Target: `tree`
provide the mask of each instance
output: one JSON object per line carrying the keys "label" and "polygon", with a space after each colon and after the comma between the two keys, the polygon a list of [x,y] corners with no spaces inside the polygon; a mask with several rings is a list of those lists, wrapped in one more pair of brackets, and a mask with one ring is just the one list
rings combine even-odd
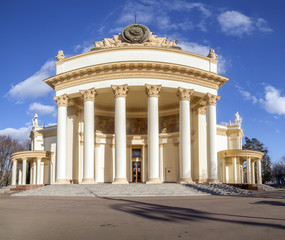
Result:
{"label": "tree", "polygon": [[24,146],[17,140],[10,138],[12,137],[6,136],[1,136],[0,134],[0,187],[4,185],[5,186],[11,184],[12,168],[12,160],[10,156],[12,153],[25,150]]}
{"label": "tree", "polygon": [[273,164],[272,169],[272,176],[274,180],[275,180],[277,184],[285,185],[285,156],[283,156],[281,161],[278,162]]}
{"label": "tree", "polygon": [[271,180],[272,179],[271,170],[271,160],[269,154],[268,156],[268,151],[267,147],[263,146],[265,145],[255,138],[250,139],[246,137],[245,138],[245,144],[243,145],[243,149],[246,150],[253,150],[262,152],[264,155],[261,162],[262,172],[262,181],[263,183]]}

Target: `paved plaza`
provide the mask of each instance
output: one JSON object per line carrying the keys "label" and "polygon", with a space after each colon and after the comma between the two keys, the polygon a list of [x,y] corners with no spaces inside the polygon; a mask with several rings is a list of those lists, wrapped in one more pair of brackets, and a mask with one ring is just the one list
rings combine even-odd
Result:
{"label": "paved plaza", "polygon": [[52,239],[134,239],[256,239],[284,239],[285,233],[285,190],[279,190],[272,192],[266,192],[253,195],[239,196],[215,196],[211,195],[175,197],[91,197],[59,197],[13,196],[0,194],[0,233],[1,239],[27,239],[31,240]]}

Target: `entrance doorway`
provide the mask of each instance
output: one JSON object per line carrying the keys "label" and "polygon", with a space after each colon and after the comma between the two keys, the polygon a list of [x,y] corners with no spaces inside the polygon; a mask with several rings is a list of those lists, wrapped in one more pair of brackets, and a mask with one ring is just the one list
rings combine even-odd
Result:
{"label": "entrance doorway", "polygon": [[142,174],[142,162],[141,164],[142,157],[142,153],[141,148],[133,148],[132,151],[132,182],[133,182],[137,183],[143,181],[141,180]]}

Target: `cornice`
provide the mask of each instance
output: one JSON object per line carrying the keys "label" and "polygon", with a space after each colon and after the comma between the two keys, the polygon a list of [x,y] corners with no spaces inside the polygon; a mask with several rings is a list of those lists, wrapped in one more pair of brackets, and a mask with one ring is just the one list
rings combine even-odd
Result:
{"label": "cornice", "polygon": [[234,157],[242,157],[256,159],[262,159],[262,158],[264,154],[262,152],[250,150],[234,149],[230,150],[226,150],[218,152],[221,158]]}
{"label": "cornice", "polygon": [[108,80],[118,79],[139,78],[152,78],[184,82],[211,88],[216,90],[229,80],[228,78],[211,72],[183,65],[169,63],[146,61],[134,61],[130,62],[121,62],[101,64],[86,67],[59,74],[45,80],[46,83],[57,91],[67,88],[77,86],[83,84]]}
{"label": "cornice", "polygon": [[60,61],[54,63],[58,66],[59,66],[64,63],[69,61],[87,56],[104,52],[116,51],[127,50],[133,51],[134,50],[145,50],[160,51],[173,52],[178,53],[182,55],[186,55],[195,57],[208,61],[212,63],[218,63],[218,61],[214,59],[204,56],[190,52],[182,50],[178,48],[169,48],[161,47],[149,46],[145,46],[131,45],[133,46],[116,47],[101,49],[98,48],[91,51],[80,54],[66,58],[66,57]]}
{"label": "cornice", "polygon": [[26,151],[16,152],[12,154],[11,155],[12,161],[24,159],[28,159],[26,160],[38,158],[45,159],[50,159],[53,153],[54,152],[47,151],[38,150],[34,151]]}

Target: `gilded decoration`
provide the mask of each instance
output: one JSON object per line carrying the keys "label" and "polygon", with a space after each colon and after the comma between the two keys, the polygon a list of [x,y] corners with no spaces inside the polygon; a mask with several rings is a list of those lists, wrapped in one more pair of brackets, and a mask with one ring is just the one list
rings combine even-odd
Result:
{"label": "gilded decoration", "polygon": [[57,103],[57,107],[67,107],[68,105],[68,99],[67,94],[62,94],[64,95],[53,97],[53,98]]}
{"label": "gilded decoration", "polygon": [[178,96],[180,101],[182,100],[186,100],[190,101],[192,95],[194,91],[193,89],[187,89],[179,87],[178,89],[177,96]]}
{"label": "gilded decoration", "polygon": [[153,85],[145,84],[145,89],[146,93],[148,96],[149,97],[159,97],[160,95],[159,96],[161,89],[161,85]]}
{"label": "gilded decoration", "polygon": [[112,85],[113,93],[114,91],[115,98],[122,97],[126,98],[126,97],[128,90],[128,85],[126,84],[124,85]]}
{"label": "gilded decoration", "polygon": [[214,94],[207,93],[205,98],[207,106],[208,105],[212,105],[216,106],[216,102],[220,99],[220,96],[212,95]]}
{"label": "gilded decoration", "polygon": [[164,116],[163,116],[159,118],[159,132],[162,133],[166,133],[179,132],[179,114],[174,115]]}
{"label": "gilded decoration", "polygon": [[95,88],[90,88],[92,89],[84,90],[80,90],[80,93],[83,95],[84,101],[93,101],[94,103],[96,94]]}
{"label": "gilded decoration", "polygon": [[177,48],[179,47],[176,47],[177,41],[178,40],[172,40],[168,41],[166,37],[158,37],[157,35],[153,35],[147,27],[143,25],[139,24],[134,24],[127,26],[122,32],[117,35],[114,35],[113,38],[104,38],[103,41],[97,42],[95,42],[95,49],[106,48],[120,47],[137,45],[146,46],[167,47],[165,48],[175,47]]}

